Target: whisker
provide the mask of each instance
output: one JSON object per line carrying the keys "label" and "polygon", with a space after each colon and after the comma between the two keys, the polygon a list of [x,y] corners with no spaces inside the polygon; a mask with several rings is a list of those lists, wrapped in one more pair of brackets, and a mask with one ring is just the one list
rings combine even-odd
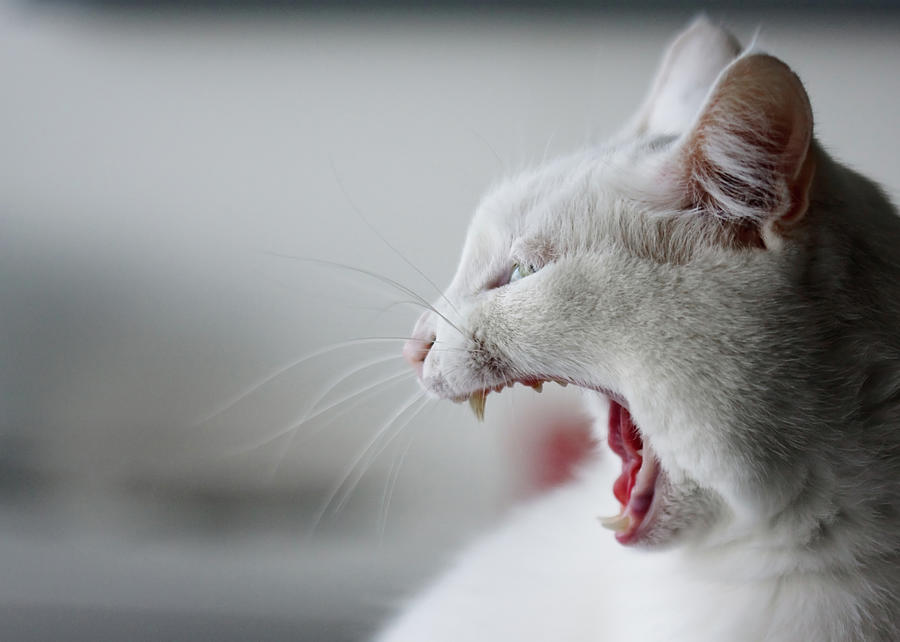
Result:
{"label": "whisker", "polygon": [[445,302],[459,315],[459,312],[450,300],[445,295],[442,288],[439,288],[430,278],[384,237],[376,227],[363,215],[361,210],[352,198],[338,173],[332,159],[331,164],[332,172],[339,187],[353,210],[366,226],[389,248],[402,260],[430,284]]}
{"label": "whisker", "polygon": [[379,543],[382,543],[386,527],[386,508],[389,504],[389,498],[393,492],[393,487],[399,474],[399,468],[416,434],[415,431],[408,440],[399,456],[395,456],[388,473],[382,494],[381,505],[378,521],[378,525]]}
{"label": "whisker", "polygon": [[[369,360],[334,378],[326,384],[326,388],[307,406],[307,411],[301,416],[291,421],[291,425],[296,425],[297,429],[304,424],[309,419],[309,415],[327,395],[342,383],[354,375],[368,368],[399,358],[399,355],[393,355],[386,357],[381,357]],[[291,430],[290,438],[277,458],[271,474],[274,477],[283,459],[285,454],[291,447],[298,430]]]}
{"label": "whisker", "polygon": [[265,446],[293,431],[297,430],[305,424],[350,400],[384,385],[412,375],[408,369],[404,369],[402,372],[396,373],[377,381],[344,396],[314,412],[304,415],[301,420],[293,419],[286,427],[279,429],[253,445],[245,448],[243,452],[248,452]]}
{"label": "whisker", "polygon": [[410,370],[405,368],[403,371],[391,375],[385,378],[365,386],[336,400],[314,412],[306,415],[303,421],[292,427],[295,428],[324,414],[330,410],[359,395],[367,392],[384,384],[397,380],[414,376]]}
{"label": "whisker", "polygon": [[508,169],[508,165],[503,160],[496,150],[486,138],[473,128],[469,127],[468,131],[483,143],[493,155],[501,169],[504,170]]}
{"label": "whisker", "polygon": [[371,343],[409,340],[409,337],[360,337],[322,347],[298,358],[279,367],[227,400],[219,407],[193,423],[190,428],[195,428],[203,425],[226,412],[264,386],[304,363],[312,359],[336,350],[358,345]]}
{"label": "whisker", "polygon": [[372,366],[395,360],[400,358],[400,354],[372,359],[367,361],[354,367],[350,370],[329,381],[325,388],[308,407],[313,411],[326,396],[338,386],[352,376]]}
{"label": "whisker", "polygon": [[308,535],[313,535],[326,514],[358,465],[378,442],[394,422],[405,412],[416,403],[420,401],[425,394],[421,391],[417,391],[415,395],[410,397],[378,428],[373,436],[356,456],[338,482],[332,487],[324,501],[314,516]]}
{"label": "whisker", "polygon": [[394,301],[378,309],[378,315],[382,315],[397,306],[402,305],[420,305],[420,302],[416,300],[397,300],[399,301]]}
{"label": "whisker", "polygon": [[[463,331],[445,315],[435,308],[429,301],[407,286],[392,278],[350,265],[329,261],[324,261],[325,264],[329,264],[333,266],[349,270],[369,276],[394,287],[418,300],[423,306],[435,313],[461,334],[466,335]],[[458,316],[459,312],[448,300],[448,303]]]}
{"label": "whisker", "polygon": [[285,254],[272,251],[265,251],[265,253],[275,257],[315,263],[323,265],[346,270],[365,275],[396,288],[417,300],[425,307],[440,317],[462,335],[467,335],[446,316],[435,308],[429,301],[410,288],[391,278],[354,266],[328,260]]}
{"label": "whisker", "polygon": [[379,541],[382,542],[385,534],[390,507],[396,484],[400,475],[400,471],[407,455],[416,439],[419,433],[413,432],[407,441],[389,474],[388,479],[382,499],[382,508],[379,520]]}
{"label": "whisker", "polygon": [[[364,403],[368,401],[368,398],[380,391],[374,390],[370,390],[365,393],[357,395],[355,399],[349,400],[333,413],[326,419],[318,424],[315,428],[305,432],[298,440],[295,436],[298,434],[298,428],[292,431],[291,436],[294,440],[293,445],[286,448],[297,447],[308,441],[323,431],[340,418]],[[271,473],[270,479],[273,479],[277,470]]]}
{"label": "whisker", "polygon": [[[376,320],[393,308],[402,305],[408,305],[412,306],[425,307],[419,300],[402,300],[394,301],[384,306],[379,308],[376,314],[372,317],[372,321]],[[429,305],[427,309],[432,309]]]}
{"label": "whisker", "polygon": [[[434,308],[430,303],[424,302],[424,298],[423,300],[408,300],[398,301],[391,304],[388,307],[379,309],[378,314],[382,314],[395,305],[405,304],[406,305],[412,305],[429,310],[440,316],[449,324],[453,325],[451,321],[445,316]],[[463,334],[459,327],[454,325],[454,329]]]}
{"label": "whisker", "polygon": [[[388,435],[377,449],[371,451],[362,461],[362,465],[357,468],[358,472],[353,478],[350,484],[345,488],[331,512],[334,515],[342,509],[375,459],[401,434],[403,430],[427,405],[430,400],[421,396],[416,400],[422,403],[416,408],[400,423],[395,425],[392,434]],[[391,422],[392,423],[398,419],[394,418]]]}

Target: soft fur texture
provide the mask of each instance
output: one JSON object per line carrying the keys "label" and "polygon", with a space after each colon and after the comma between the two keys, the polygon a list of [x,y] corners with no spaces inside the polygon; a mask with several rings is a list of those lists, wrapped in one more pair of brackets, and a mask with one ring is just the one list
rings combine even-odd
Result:
{"label": "soft fur texture", "polygon": [[[501,529],[464,554],[453,569],[417,599],[379,639],[391,642],[569,640],[573,641],[900,640],[900,361],[900,221],[876,185],[830,159],[812,137],[812,111],[800,81],[780,60],[740,49],[733,37],[701,17],[673,42],[642,110],[615,141],[536,168],[499,186],[484,200],[473,219],[457,275],[441,300],[419,320],[406,352],[430,393],[457,401],[510,381],[544,379],[573,382],[599,397],[598,440],[606,441],[605,393],[628,408],[660,470],[652,510],[635,541],[624,547],[595,522],[597,499],[610,495],[610,474],[598,469],[520,510]],[[514,265],[531,266],[526,277],[509,282]],[[435,337],[444,350],[428,350]]]}

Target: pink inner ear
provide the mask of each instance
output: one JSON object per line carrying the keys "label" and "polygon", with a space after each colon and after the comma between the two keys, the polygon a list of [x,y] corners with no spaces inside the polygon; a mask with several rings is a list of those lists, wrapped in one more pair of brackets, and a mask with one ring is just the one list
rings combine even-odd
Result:
{"label": "pink inner ear", "polygon": [[802,218],[808,206],[808,194],[815,166],[810,149],[812,137],[812,115],[808,99],[800,81],[787,66],[771,56],[758,54],[740,58],[725,70],[700,114],[695,126],[686,138],[681,158],[686,176],[688,206],[696,207],[736,226],[735,232],[744,236],[749,243],[761,242],[759,231],[763,225],[772,222],[781,228]]}

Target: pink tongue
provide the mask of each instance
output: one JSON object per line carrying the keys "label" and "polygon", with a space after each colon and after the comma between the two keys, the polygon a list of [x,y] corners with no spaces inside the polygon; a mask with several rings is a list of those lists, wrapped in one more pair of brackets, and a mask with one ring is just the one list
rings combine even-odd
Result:
{"label": "pink tongue", "polygon": [[643,459],[639,452],[644,447],[640,436],[628,410],[621,405],[611,400],[608,439],[609,447],[623,459],[622,472],[615,482],[613,489],[615,496],[623,506],[628,504],[637,474],[641,467]]}

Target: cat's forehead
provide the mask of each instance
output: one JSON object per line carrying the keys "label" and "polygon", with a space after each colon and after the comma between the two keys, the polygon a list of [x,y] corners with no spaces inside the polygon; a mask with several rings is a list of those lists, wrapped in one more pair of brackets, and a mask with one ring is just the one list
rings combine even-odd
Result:
{"label": "cat's forehead", "polygon": [[554,160],[506,178],[498,184],[483,198],[476,214],[476,219],[488,224],[513,227],[521,229],[527,226],[541,223],[541,217],[556,205],[561,205],[567,197],[573,196],[579,188],[584,188],[591,174],[599,174],[605,163],[605,153],[585,152]]}
{"label": "cat's forehead", "polygon": [[577,236],[583,241],[589,235],[606,233],[633,199],[635,168],[657,153],[666,142],[653,140],[622,143],[591,148],[547,163],[506,179],[492,189],[482,201],[475,215],[471,235],[482,235],[513,242],[544,244]]}

